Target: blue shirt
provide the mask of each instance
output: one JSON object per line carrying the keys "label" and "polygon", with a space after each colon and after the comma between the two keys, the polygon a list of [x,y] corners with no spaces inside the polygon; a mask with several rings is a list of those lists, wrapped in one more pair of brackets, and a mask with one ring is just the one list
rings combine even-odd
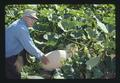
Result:
{"label": "blue shirt", "polygon": [[5,34],[5,56],[6,58],[12,56],[19,54],[24,48],[28,53],[32,54],[30,55],[36,55],[34,56],[38,59],[42,58],[41,57],[44,53],[39,50],[35,45],[33,42],[32,38],[30,36],[27,24],[26,23],[23,19],[22,17],[21,19],[19,19],[14,22],[7,28],[6,27]]}

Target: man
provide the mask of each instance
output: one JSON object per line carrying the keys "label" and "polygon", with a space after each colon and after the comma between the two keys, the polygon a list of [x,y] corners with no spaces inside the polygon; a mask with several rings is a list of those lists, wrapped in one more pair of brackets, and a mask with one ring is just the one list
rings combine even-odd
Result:
{"label": "man", "polygon": [[[28,28],[33,26],[33,25],[38,19],[36,15],[36,11],[30,9],[26,9],[24,12],[23,17],[22,17],[14,22],[7,28],[6,27],[5,36],[5,54],[6,60],[5,58],[6,62],[6,78],[11,79],[21,79],[20,70],[21,72],[21,67],[23,64],[24,63],[20,61],[23,61],[23,57],[22,59],[21,57],[21,53],[24,49],[25,50],[32,55],[34,55],[36,58],[37,59],[41,61],[45,64],[47,64],[49,62],[47,58],[45,57],[43,52],[42,52],[37,48],[33,42],[31,36],[30,38],[29,30]],[[25,56],[23,52],[22,55],[24,57]]]}

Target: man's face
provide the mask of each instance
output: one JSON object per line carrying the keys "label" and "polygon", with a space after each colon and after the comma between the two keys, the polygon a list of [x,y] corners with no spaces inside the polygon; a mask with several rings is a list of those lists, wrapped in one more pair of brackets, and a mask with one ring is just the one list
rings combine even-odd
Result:
{"label": "man's face", "polygon": [[32,27],[35,22],[38,21],[36,19],[32,17],[26,16],[27,20],[27,23],[28,27]]}

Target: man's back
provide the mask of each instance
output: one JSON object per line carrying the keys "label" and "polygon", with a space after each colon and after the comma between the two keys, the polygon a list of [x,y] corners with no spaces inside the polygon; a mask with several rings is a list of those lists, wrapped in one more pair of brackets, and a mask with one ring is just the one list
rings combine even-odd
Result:
{"label": "man's back", "polygon": [[[12,56],[10,55],[15,55],[20,52],[23,48],[20,44],[21,43],[17,40],[16,36],[17,34],[17,30],[18,32],[19,28],[22,28],[20,27],[25,25],[24,24],[20,19],[15,21],[7,28],[6,27],[5,34],[5,51],[6,55],[5,53],[6,57]],[[20,36],[20,35],[19,34],[19,36]]]}

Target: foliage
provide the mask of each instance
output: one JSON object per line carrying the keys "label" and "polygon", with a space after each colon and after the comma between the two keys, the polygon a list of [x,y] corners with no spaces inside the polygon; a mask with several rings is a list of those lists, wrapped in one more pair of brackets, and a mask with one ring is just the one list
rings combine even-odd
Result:
{"label": "foliage", "polygon": [[[33,26],[35,30],[30,30],[31,35],[37,47],[45,53],[58,49],[64,49],[67,44],[73,43],[77,45],[79,49],[78,53],[77,53],[71,58],[67,60],[65,65],[60,69],[56,69],[56,73],[55,74],[54,79],[106,79],[115,78],[115,38],[116,40],[115,33],[115,6],[112,4],[79,4],[75,5],[69,4],[38,4],[35,6],[31,6],[28,4],[24,5],[7,5],[5,8],[6,13],[5,18],[5,25],[7,26],[15,20],[21,17],[23,10],[27,8],[31,8],[37,10],[38,14],[39,21]],[[26,71],[30,74],[31,72],[32,74],[34,69],[35,73],[33,74],[39,74],[40,76],[40,72],[36,69],[39,69],[37,65],[35,68],[33,64],[30,65],[26,67],[28,67]]]}

